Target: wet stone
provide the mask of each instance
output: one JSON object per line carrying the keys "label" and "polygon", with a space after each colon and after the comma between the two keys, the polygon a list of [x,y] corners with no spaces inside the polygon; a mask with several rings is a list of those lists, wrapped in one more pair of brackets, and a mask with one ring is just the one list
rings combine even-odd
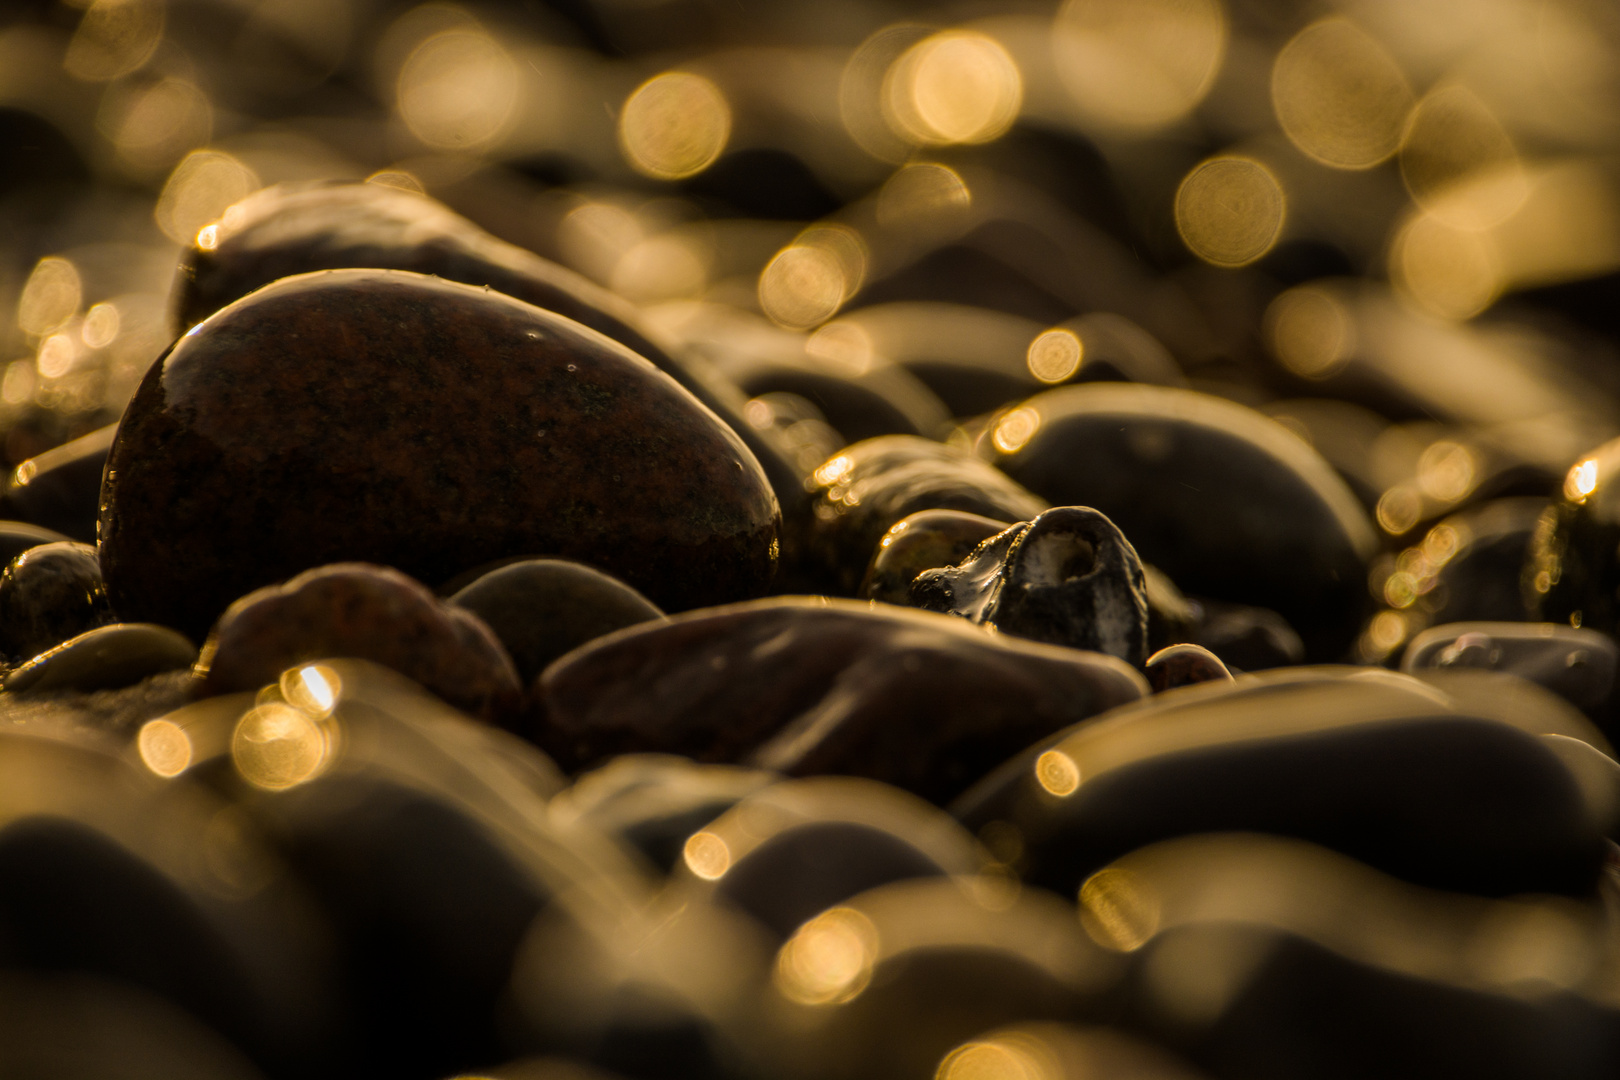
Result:
{"label": "wet stone", "polygon": [[643,358],[571,321],[501,294],[401,271],[339,270],[282,280],[221,311],[186,335],[149,371],[123,419],[110,457],[101,518],[102,561],[114,602],[127,619],[162,623],[200,638],[226,605],[247,592],[328,562],[361,561],[393,566],[426,583],[439,584],[470,568],[512,556],[552,555],[581,560],[623,579],[664,609],[677,610],[757,596],[771,579],[776,555],[777,503],[756,460],[728,427]]}
{"label": "wet stone", "polygon": [[15,558],[0,576],[0,650],[14,661],[24,660],[91,629],[116,621],[95,547],[71,541],[33,546]]}
{"label": "wet stone", "polygon": [[1232,681],[1232,674],[1217,656],[1204,647],[1189,643],[1179,643],[1156,651],[1144,664],[1144,672],[1155,693],[1182,686],[1211,681]]}
{"label": "wet stone", "polygon": [[284,669],[325,657],[351,657],[369,660],[401,672],[454,706],[487,719],[509,720],[521,706],[521,687],[511,661],[493,632],[470,612],[438,601],[425,587],[392,568],[355,564],[340,564],[311,570],[282,585],[255,591],[229,607],[205,645],[195,670],[205,694],[218,695],[254,690],[277,682]]}
{"label": "wet stone", "polygon": [[605,634],[639,623],[663,618],[663,612],[635,590],[616,579],[584,565],[557,559],[524,559],[490,570],[454,593],[449,602],[475,613],[495,632],[511,656],[523,683],[527,685],[551,662],[576,647]]}
{"label": "wet stone", "polygon": [[84,632],[20,665],[5,676],[3,687],[6,692],[19,693],[70,690],[85,693],[131,686],[153,675],[190,668],[198,656],[197,647],[177,632],[157,625],[113,623]]}
{"label": "wet stone", "polygon": [[27,550],[46,544],[70,541],[72,538],[55,530],[25,521],[9,520],[0,520],[0,559],[7,564]]}
{"label": "wet stone", "polygon": [[1475,621],[1445,624],[1425,630],[1413,639],[1402,658],[1401,670],[1412,674],[1431,669],[1479,669],[1514,674],[1557,694],[1606,727],[1611,727],[1617,669],[1620,665],[1620,647],[1608,634],[1551,623]]}
{"label": "wet stone", "polygon": [[13,473],[0,495],[0,516],[12,517],[63,533],[67,537],[87,543],[95,543],[100,490],[107,455],[116,432],[115,424],[104,427],[22,462]]}
{"label": "wet stone", "polygon": [[1138,667],[1145,661],[1148,637],[1148,606],[1142,565],[1129,541],[1103,514],[1086,507],[1058,507],[1013,527],[986,541],[958,566],[925,571],[914,579],[908,595],[913,606],[960,616],[1027,639],[1107,653]]}
{"label": "wet stone", "polygon": [[1147,694],[1147,684],[1131,667],[1113,657],[987,633],[962,619],[883,605],[816,598],[780,598],[696,612],[627,630],[577,650],[544,672],[536,688],[544,719],[535,739],[566,768],[574,769],[625,752],[679,753],[701,761],[746,764],[795,776],[841,773],[880,779],[940,803],[1010,756],[1059,728]]}
{"label": "wet stone", "polygon": [[1001,521],[1027,521],[1046,509],[1046,503],[994,468],[955,447],[912,436],[892,435],[865,440],[845,448],[814,470],[811,512],[804,543],[803,559],[811,575],[818,578],[826,590],[841,595],[854,595],[861,577],[885,533],[900,520],[919,511],[937,509],[961,511]]}
{"label": "wet stone", "polygon": [[860,597],[898,605],[909,605],[911,584],[925,570],[958,565],[984,542],[1007,529],[1010,524],[963,511],[928,510],[907,516],[889,529],[880,541],[859,591]]}

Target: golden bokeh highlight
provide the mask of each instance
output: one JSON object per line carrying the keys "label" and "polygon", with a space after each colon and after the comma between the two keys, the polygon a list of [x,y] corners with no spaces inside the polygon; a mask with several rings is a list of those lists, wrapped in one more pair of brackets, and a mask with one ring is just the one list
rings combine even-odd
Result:
{"label": "golden bokeh highlight", "polygon": [[1353,354],[1356,342],[1355,321],[1343,302],[1329,291],[1306,284],[1287,290],[1276,297],[1267,308],[1263,323],[1265,336],[1275,357],[1286,369],[1304,378],[1315,379],[1327,378],[1340,370]]}
{"label": "golden bokeh highlight", "polygon": [[1077,334],[1065,328],[1054,328],[1041,333],[1032,340],[1026,355],[1026,364],[1032,375],[1041,382],[1051,384],[1060,383],[1073,376],[1080,368],[1083,361],[1083,343]]}
{"label": "golden bokeh highlight", "polygon": [[848,370],[851,375],[859,376],[869,371],[876,358],[876,349],[870,334],[864,327],[852,322],[840,320],[825,324],[809,335],[804,346],[807,355],[836,364]]}
{"label": "golden bokeh highlight", "polygon": [[967,1043],[951,1051],[941,1062],[935,1073],[935,1080],[1064,1080],[1064,1075],[1030,1052],[1030,1048],[1007,1039],[996,1039]]}
{"label": "golden bokeh highlight", "polygon": [[1343,169],[1367,169],[1389,158],[1397,152],[1415,98],[1403,70],[1380,42],[1345,18],[1332,16],[1305,27],[1279,53],[1272,70],[1271,91],[1274,110],[1284,132],[1299,150],[1320,163]]}
{"label": "golden bokeh highlight", "polygon": [[137,735],[136,746],[143,764],[153,773],[164,778],[173,778],[185,771],[192,762],[194,752],[191,740],[183,728],[168,720],[156,719],[144,724]]}
{"label": "golden bokeh highlight", "polygon": [[249,710],[237,723],[231,739],[231,755],[238,772],[249,784],[269,790],[285,790],[313,779],[322,772],[330,757],[329,735],[314,718],[291,705],[271,701]]}
{"label": "golden bokeh highlight", "polygon": [[1502,222],[1522,206],[1528,196],[1529,182],[1511,137],[1485,103],[1464,86],[1452,84],[1431,90],[1414,108],[1405,131],[1399,157],[1402,178],[1411,196],[1420,207],[1454,227],[1481,230]]}
{"label": "golden bokeh highlight", "polygon": [[730,139],[732,118],[730,106],[718,86],[704,76],[687,72],[665,72],[646,81],[630,94],[621,110],[618,123],[619,143],[626,159],[637,171],[656,179],[678,179],[698,174],[718,159]]}
{"label": "golden bokeh highlight", "polygon": [[165,21],[165,8],[162,0],[95,0],[82,17],[64,56],[63,67],[71,76],[88,81],[109,81],[130,74],[145,65],[162,41]]}
{"label": "golden bokeh highlight", "polygon": [[1015,60],[998,41],[982,33],[953,29],[933,35],[911,47],[895,61],[885,77],[882,93],[883,114],[891,129],[904,140],[919,145],[976,144],[994,140],[1008,131],[1018,116],[1023,97],[1023,79]]}
{"label": "golden bokeh highlight", "polygon": [[26,282],[19,298],[17,316],[18,325],[25,333],[38,336],[48,333],[69,320],[77,313],[82,303],[82,282],[77,267],[68,259],[49,255],[38,262]]}
{"label": "golden bokeh highlight", "polygon": [[804,231],[793,243],[776,254],[761,273],[757,291],[761,310],[773,321],[789,329],[807,330],[829,320],[863,284],[866,264],[866,247],[858,233],[844,225],[818,225]]}
{"label": "golden bokeh highlight", "polygon": [[1570,469],[1564,480],[1563,489],[1564,497],[1573,502],[1582,503],[1596,490],[1599,476],[1598,462],[1594,459],[1588,459],[1578,463]]}
{"label": "golden bokeh highlight", "polygon": [[830,459],[816,469],[812,475],[814,482],[821,486],[829,486],[837,484],[848,476],[854,468],[854,460],[846,455],[839,455]]}
{"label": "golden bokeh highlight", "polygon": [[1027,406],[1011,410],[997,421],[991,436],[993,445],[1002,453],[1013,454],[1023,449],[1038,431],[1041,425],[1041,415],[1036,409]]}
{"label": "golden bokeh highlight", "polygon": [[1380,498],[1375,509],[1375,517],[1382,530],[1393,537],[1403,535],[1417,525],[1423,516],[1424,504],[1422,495],[1412,484],[1400,483],[1386,490]]}
{"label": "golden bokeh highlight", "polygon": [[365,183],[409,192],[420,195],[426,194],[426,189],[421,180],[409,171],[396,168],[377,170],[365,179]]}
{"label": "golden bokeh highlight", "polygon": [[396,103],[400,117],[417,138],[435,149],[472,152],[492,146],[504,134],[516,110],[523,83],[516,63],[507,51],[488,34],[476,28],[465,27],[428,37],[409,55],[398,75]]}
{"label": "golden bokeh highlight", "polygon": [[331,716],[342,694],[342,680],[338,673],[328,666],[311,664],[287,669],[281,676],[278,684],[282,698],[306,714],[321,719]]}
{"label": "golden bokeh highlight", "polygon": [[167,167],[187,151],[209,140],[213,123],[213,110],[209,99],[191,82],[177,78],[167,78],[121,99],[110,120],[110,136],[120,156],[131,165],[143,170]]}
{"label": "golden bokeh highlight", "polygon": [[634,245],[619,258],[608,278],[608,284],[616,292],[637,303],[652,303],[674,299],[693,298],[701,294],[708,282],[710,252],[694,235],[671,231],[647,238]]}
{"label": "golden bokeh highlight", "polygon": [[780,949],[773,973],[776,988],[788,999],[802,1005],[822,1006],[846,1003],[859,995],[870,982],[880,943],[876,927],[864,913],[849,907],[835,907],[806,922]]}
{"label": "golden bokeh highlight", "polygon": [[940,163],[922,162],[907,165],[896,171],[885,183],[879,193],[875,213],[881,225],[903,227],[958,214],[968,209],[972,202],[971,190],[957,171]]}
{"label": "golden bokeh highlight", "polygon": [[1131,871],[1117,867],[1109,867],[1095,873],[1084,881],[1079,891],[1080,915],[1083,929],[1099,945],[1117,951],[1132,951],[1146,943],[1158,930],[1161,918],[1161,904],[1147,882]]}
{"label": "golden bokeh highlight", "polygon": [[36,368],[41,376],[48,379],[59,378],[72,370],[80,357],[80,351],[73,336],[64,332],[48,335],[41,343],[36,356]]}
{"label": "golden bokeh highlight", "polygon": [[683,859],[690,872],[707,882],[717,880],[729,870],[732,861],[730,849],[723,838],[709,831],[700,831],[690,836],[683,847]]}
{"label": "golden bokeh highlight", "polygon": [[1206,160],[1194,168],[1178,187],[1174,207],[1177,229],[1185,245],[1198,257],[1217,266],[1234,267],[1245,265],[1265,255],[1279,240],[1286,216],[1286,199],[1280,182],[1268,168],[1251,158],[1224,156]]}
{"label": "golden bokeh highlight", "polygon": [[1412,216],[1399,231],[1391,247],[1389,271],[1399,295],[1427,313],[1449,320],[1466,320],[1486,309],[1499,296],[1504,284],[1501,261],[1490,234],[1457,227],[1432,214],[1422,213]]}
{"label": "golden bokeh highlight", "polygon": [[259,188],[259,180],[254,171],[230,154],[215,150],[198,150],[187,154],[170,174],[157,201],[154,213],[157,224],[167,237],[179,244],[196,244],[206,250],[217,246],[217,229],[203,237],[203,230],[220,218],[228,208]]}
{"label": "golden bokeh highlight", "polygon": [[92,306],[87,313],[80,329],[81,338],[86,346],[93,349],[105,348],[117,339],[122,321],[117,305],[109,302],[102,302]]}
{"label": "golden bokeh highlight", "polygon": [[[7,405],[16,406],[25,403],[33,396],[37,382],[37,371],[34,361],[24,359],[15,361],[6,366],[3,378],[0,378],[0,399]],[[18,477],[17,483],[27,482]]]}
{"label": "golden bokeh highlight", "polygon": [[1078,765],[1068,754],[1055,749],[1043,752],[1037,759],[1034,769],[1036,780],[1045,791],[1059,797],[1066,797],[1078,790],[1081,782],[1081,775]]}
{"label": "golden bokeh highlight", "polygon": [[1479,478],[1479,463],[1473,451],[1467,446],[1451,440],[1437,440],[1425,449],[1418,462],[1416,480],[1419,489],[1430,498],[1443,502],[1458,502],[1474,490]]}
{"label": "golden bokeh highlight", "polygon": [[1228,20],[1220,0],[1067,0],[1054,21],[1052,44],[1058,74],[1083,115],[1095,123],[1124,129],[1149,130],[1169,124],[1188,114],[1208,93],[1224,59],[1228,38]]}

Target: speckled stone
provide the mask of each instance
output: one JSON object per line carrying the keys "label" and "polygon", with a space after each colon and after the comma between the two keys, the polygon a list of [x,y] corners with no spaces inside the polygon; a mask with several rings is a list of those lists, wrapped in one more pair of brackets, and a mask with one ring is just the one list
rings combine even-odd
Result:
{"label": "speckled stone", "polygon": [[784,506],[803,499],[802,478],[785,449],[770,431],[757,431],[742,418],[747,396],[705,360],[683,352],[679,354],[653,338],[630,303],[577,273],[492,235],[431,197],[379,184],[326,181],[275,185],[261,190],[229,208],[209,233],[211,248],[193,242],[183,254],[175,291],[176,320],[181,333],[219,309],[281,278],[326,269],[380,268],[410,271],[495,290],[570,318],[622,344],[667,373],[733,428],[760,462]]}
{"label": "speckled stone", "polygon": [[1129,541],[1106,516],[1088,507],[1056,507],[985,541],[959,565],[923,571],[910,584],[909,599],[914,606],[955,615],[1028,639],[1107,653],[1140,668],[1148,652],[1148,603],[1142,565]]}
{"label": "speckled stone", "polygon": [[450,602],[475,613],[496,633],[510,654],[525,685],[532,681],[546,665],[581,644],[624,627],[664,617],[662,611],[626,584],[583,564],[553,559],[525,559],[496,568],[480,576],[450,596]]}
{"label": "speckled stone", "polygon": [[1063,726],[1147,694],[1147,683],[1117,658],[991,634],[959,618],[865,602],[811,598],[777,598],[687,614],[626,630],[577,650],[545,670],[537,687],[545,715],[536,740],[566,768],[578,768],[626,751],[680,753],[700,761],[747,764],[795,776],[842,773],[882,780],[937,802],[948,799],[1000,762]]}
{"label": "speckled stone", "polygon": [[116,620],[94,546],[68,541],[34,546],[15,558],[0,575],[0,648],[13,662],[25,660],[82,633]]}
{"label": "speckled stone", "polygon": [[853,596],[884,534],[900,520],[919,511],[935,509],[956,510],[1004,521],[1027,521],[1047,508],[1046,503],[994,468],[956,447],[913,436],[895,435],[868,439],[845,448],[814,471],[812,497],[801,557],[806,575],[830,594]]}
{"label": "speckled stone", "polygon": [[341,269],[282,280],[223,310],[185,335],[148,373],[126,413],[110,455],[101,516],[101,559],[115,606],[125,619],[158,622],[199,638],[233,599],[311,567],[347,560],[385,564],[434,585],[470,568],[513,555],[554,555],[585,561],[623,579],[664,608],[678,610],[759,595],[770,580],[777,552],[778,507],[759,465],[733,432],[649,362],[578,324],[495,292],[398,271]]}
{"label": "speckled stone", "polygon": [[285,668],[333,656],[367,659],[399,671],[458,708],[491,719],[510,719],[521,706],[521,687],[511,660],[491,630],[469,612],[438,600],[424,586],[391,568],[358,564],[340,564],[311,570],[282,585],[258,590],[230,606],[204,646],[194,671],[206,696],[251,691],[276,682]]}

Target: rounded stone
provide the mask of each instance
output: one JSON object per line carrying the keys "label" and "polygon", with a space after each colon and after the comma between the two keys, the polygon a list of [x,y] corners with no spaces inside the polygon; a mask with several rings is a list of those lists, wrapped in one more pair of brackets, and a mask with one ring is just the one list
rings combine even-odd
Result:
{"label": "rounded stone", "polygon": [[526,686],[552,661],[584,643],[627,626],[663,618],[663,612],[628,585],[590,567],[561,559],[524,559],[490,570],[450,596],[450,602],[476,614],[496,633],[509,652]]}
{"label": "rounded stone", "polygon": [[277,682],[285,669],[326,657],[352,657],[376,662],[410,677],[450,704],[488,719],[510,719],[520,707],[522,691],[512,661],[492,631],[470,612],[438,600],[425,587],[391,568],[361,564],[338,564],[309,571],[284,584],[250,593],[231,606],[205,644],[195,669],[204,694],[217,695],[256,690]]}
{"label": "rounded stone", "polygon": [[779,508],[759,464],[733,432],[670,378],[628,349],[568,319],[501,294],[407,272],[362,269],[321,272],[283,279],[221,310],[185,335],[150,369],[127,410],[110,454],[101,515],[102,564],[116,607],[126,619],[166,624],[198,638],[236,597],[314,566],[349,560],[389,565],[431,585],[467,569],[514,555],[556,555],[586,562],[623,579],[666,609],[679,610],[759,595],[770,580],[776,558]]}
{"label": "rounded stone", "polygon": [[14,661],[26,660],[84,632],[115,621],[94,546],[68,541],[43,544],[30,548],[14,559],[0,575],[0,650]]}

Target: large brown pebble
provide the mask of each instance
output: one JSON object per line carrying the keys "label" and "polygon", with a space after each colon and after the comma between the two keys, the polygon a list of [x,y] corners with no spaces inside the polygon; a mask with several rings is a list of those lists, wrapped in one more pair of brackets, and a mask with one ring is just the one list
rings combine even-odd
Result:
{"label": "large brown pebble", "polygon": [[586,562],[623,579],[665,609],[678,610],[756,596],[770,580],[776,558],[778,506],[758,463],[730,429],[648,361],[577,323],[498,293],[399,271],[339,270],[284,279],[217,313],[185,336],[149,371],[125,414],[109,459],[101,519],[101,558],[114,605],[125,619],[163,623],[199,638],[234,598],[312,567],[345,560],[387,564],[429,584],[512,555],[558,555]]}
{"label": "large brown pebble", "polygon": [[278,681],[284,669],[333,655],[371,660],[405,674],[447,702],[489,719],[510,719],[521,705],[521,685],[512,661],[492,631],[472,613],[436,599],[425,587],[391,568],[361,564],[340,564],[309,571],[282,585],[256,591],[231,606],[204,647],[195,669],[205,695],[218,695],[255,690]]}
{"label": "large brown pebble", "polygon": [[571,653],[546,670],[537,684],[546,717],[538,741],[568,769],[634,750],[681,753],[701,761],[746,763],[792,775],[847,774],[877,778],[939,802],[949,798],[1012,754],[1067,725],[1146,694],[1146,682],[1124,662],[1104,655],[991,635],[960,618],[861,602],[786,597],[693,613],[620,631]]}

